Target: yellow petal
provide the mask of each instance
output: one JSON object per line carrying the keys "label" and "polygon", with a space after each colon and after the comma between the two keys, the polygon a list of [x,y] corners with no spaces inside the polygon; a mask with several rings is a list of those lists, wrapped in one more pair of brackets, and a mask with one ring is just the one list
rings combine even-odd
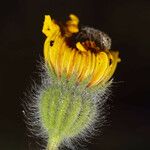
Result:
{"label": "yellow petal", "polygon": [[74,70],[75,64],[76,59],[75,61],[76,55],[76,50],[74,49],[72,50],[71,51],[70,56],[68,61],[67,74],[67,78],[69,79]]}
{"label": "yellow petal", "polygon": [[59,26],[56,24],[54,20],[51,20],[51,17],[49,15],[45,15],[45,18],[43,27],[42,32],[48,37],[49,35],[49,37],[55,32],[59,30],[60,30]]}
{"label": "yellow petal", "polygon": [[110,66],[108,68],[102,81],[101,84],[105,84],[109,79],[110,81],[110,79],[114,73],[116,69],[117,65],[117,63],[121,61],[119,57],[118,58],[119,52],[111,52],[111,56],[112,62]]}
{"label": "yellow petal", "polygon": [[66,43],[64,38],[63,37],[61,43],[63,44],[58,48],[57,53],[56,63],[57,67],[57,74],[60,79],[63,71],[63,59],[66,46]]}
{"label": "yellow petal", "polygon": [[62,60],[62,71],[66,73],[67,71],[69,58],[71,53],[71,49],[66,45],[64,49],[64,54]]}
{"label": "yellow petal", "polygon": [[75,74],[78,74],[80,66],[82,59],[81,61],[82,57],[81,53],[77,51],[76,54],[75,68],[75,72],[74,70]]}
{"label": "yellow petal", "polygon": [[80,64],[77,75],[78,81],[79,83],[80,81],[80,77],[82,73],[82,72],[84,69],[86,65],[86,63],[87,59],[86,61],[87,57],[86,55],[88,54],[84,53],[81,53],[81,59]]}
{"label": "yellow petal", "polygon": [[84,65],[84,68],[83,68],[79,78],[78,81],[80,82],[84,80],[86,77],[87,79],[87,77],[89,74],[91,70],[91,53],[89,50],[86,54],[85,52],[85,58],[86,56],[85,61],[86,61]]}
{"label": "yellow petal", "polygon": [[90,75],[93,74],[94,70],[96,66],[96,57],[94,53],[92,53],[91,58],[91,64]]}
{"label": "yellow petal", "polygon": [[76,45],[77,49],[82,52],[86,52],[87,51],[80,42],[77,42]]}
{"label": "yellow petal", "polygon": [[49,38],[48,36],[44,44],[44,57],[47,62],[49,60],[50,50],[52,47],[50,46],[50,42],[53,41],[55,42],[54,44],[56,44],[55,39],[56,41],[56,38],[59,39],[60,33],[59,31],[55,32],[54,31],[53,36],[52,34]]}
{"label": "yellow petal", "polygon": [[72,14],[69,15],[69,16],[71,20],[77,22],[74,24],[78,24],[79,23],[79,19],[76,15]]}
{"label": "yellow petal", "polygon": [[47,36],[50,35],[51,30],[50,32],[50,30],[51,26],[50,28],[51,22],[51,17],[49,15],[45,15],[45,18],[42,32]]}
{"label": "yellow petal", "polygon": [[54,68],[55,72],[58,73],[58,67],[57,62],[58,52],[60,49],[60,48],[62,45],[64,41],[60,34],[55,38],[54,43],[52,47],[50,46],[49,45],[48,54],[48,61],[50,61],[52,65],[52,68]]}
{"label": "yellow petal", "polygon": [[93,73],[93,75],[90,81],[87,86],[90,87],[97,84],[99,81],[103,76],[107,67],[108,67],[109,62],[107,54],[104,52],[100,52],[96,57],[96,65],[95,69]]}
{"label": "yellow petal", "polygon": [[74,33],[75,33],[79,32],[78,25],[79,21],[78,17],[72,14],[68,17],[71,19],[67,21],[66,24],[65,31],[66,29],[65,34],[66,35],[64,36],[69,37]]}

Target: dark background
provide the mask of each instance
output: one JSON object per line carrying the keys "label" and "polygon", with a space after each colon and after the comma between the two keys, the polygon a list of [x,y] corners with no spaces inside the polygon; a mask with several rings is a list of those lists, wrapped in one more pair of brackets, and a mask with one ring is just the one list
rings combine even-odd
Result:
{"label": "dark background", "polygon": [[43,23],[44,15],[49,14],[54,18],[58,20],[63,20],[71,13],[78,15],[82,25],[88,25],[99,29],[109,34],[112,39],[112,49],[119,50],[122,61],[119,65],[115,74],[115,82],[111,98],[107,102],[110,107],[108,118],[107,125],[102,128],[102,133],[96,137],[87,144],[87,148],[91,150],[146,150],[150,149],[150,98],[149,94],[150,90],[150,79],[149,81],[150,73],[150,0],[102,0],[104,1],[96,0],[15,0],[11,1],[3,0],[0,4],[0,150],[26,150],[41,149],[35,144],[33,139],[27,136],[27,131],[23,119],[21,101],[24,92],[31,87],[32,80],[38,80],[37,69],[37,62],[43,54],[43,44],[45,37],[41,32]]}

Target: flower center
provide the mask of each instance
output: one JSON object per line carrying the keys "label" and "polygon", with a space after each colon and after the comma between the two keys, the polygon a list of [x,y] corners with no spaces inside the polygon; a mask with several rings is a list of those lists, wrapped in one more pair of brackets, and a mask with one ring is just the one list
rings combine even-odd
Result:
{"label": "flower center", "polygon": [[76,47],[79,51],[86,51],[90,50],[92,52],[97,53],[101,51],[108,50],[111,48],[111,40],[109,36],[103,32],[99,30],[88,27],[84,27],[77,33],[76,33],[67,39],[70,39],[68,40],[68,44],[72,47]]}
{"label": "flower center", "polygon": [[108,35],[101,31],[93,28],[87,27],[83,27],[82,29],[81,27],[80,33],[79,31],[76,37],[77,40],[83,42],[83,45],[90,48],[93,48],[94,46],[99,47],[100,50],[109,50],[111,47],[111,39]]}
{"label": "flower center", "polygon": [[100,48],[96,45],[95,41],[89,41],[87,40],[83,42],[78,42],[77,41],[76,46],[78,50],[83,52],[90,51],[94,53],[98,53],[100,50]]}

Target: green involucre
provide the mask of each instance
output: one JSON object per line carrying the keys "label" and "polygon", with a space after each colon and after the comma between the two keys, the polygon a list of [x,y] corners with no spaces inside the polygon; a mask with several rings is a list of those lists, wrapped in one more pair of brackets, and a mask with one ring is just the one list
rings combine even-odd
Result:
{"label": "green involucre", "polygon": [[88,98],[84,97],[81,93],[83,92],[83,85],[78,87],[75,84],[73,78],[69,81],[67,81],[64,76],[61,81],[57,81],[59,80],[53,76],[52,75],[53,84],[48,86],[43,90],[42,91],[40,97],[39,109],[41,122],[48,135],[48,144],[47,149],[52,149],[56,150],[60,145],[62,143],[66,140],[72,138],[77,137],[81,134],[85,132],[85,131],[92,123],[94,119],[94,115],[96,114],[97,110],[95,105],[93,101]]}
{"label": "green involucre", "polygon": [[[98,113],[98,108],[100,104],[101,106],[101,96],[103,96],[107,88],[108,84],[104,87],[90,88],[91,89],[86,88],[87,83],[86,82],[88,81],[84,81],[84,82],[77,85],[75,81],[75,76],[73,76],[68,81],[65,75],[62,76],[61,80],[58,80],[58,79],[54,73],[49,70],[47,70],[48,76],[49,79],[50,77],[50,83],[46,84],[46,86],[41,90],[40,94],[38,108],[39,106],[39,115],[40,121],[45,131],[48,136],[47,146],[47,150],[57,150],[60,146],[62,144],[67,141],[69,141],[69,142],[73,139],[77,137],[83,137],[86,135],[87,131],[91,131],[91,126],[97,121]],[[97,95],[98,94],[100,94],[100,97]],[[98,98],[95,97],[98,96]]]}
{"label": "green involucre", "polygon": [[94,113],[96,113],[93,103],[88,100],[83,100],[79,95],[77,98],[72,95],[69,93],[62,93],[61,89],[57,89],[49,87],[49,88],[44,91],[41,95],[40,106],[40,113],[41,121],[44,127],[48,134],[49,141],[48,142],[51,147],[55,145],[55,147],[58,147],[60,143],[67,139],[71,137],[75,137],[79,135],[81,133],[88,127],[91,122]]}

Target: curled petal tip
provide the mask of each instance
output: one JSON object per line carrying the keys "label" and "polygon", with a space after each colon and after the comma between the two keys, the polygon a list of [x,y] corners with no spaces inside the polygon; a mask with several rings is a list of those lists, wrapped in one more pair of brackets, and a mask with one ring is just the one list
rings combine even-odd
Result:
{"label": "curled petal tip", "polygon": [[87,51],[84,47],[80,42],[77,42],[76,45],[77,49],[82,52],[86,52]]}

